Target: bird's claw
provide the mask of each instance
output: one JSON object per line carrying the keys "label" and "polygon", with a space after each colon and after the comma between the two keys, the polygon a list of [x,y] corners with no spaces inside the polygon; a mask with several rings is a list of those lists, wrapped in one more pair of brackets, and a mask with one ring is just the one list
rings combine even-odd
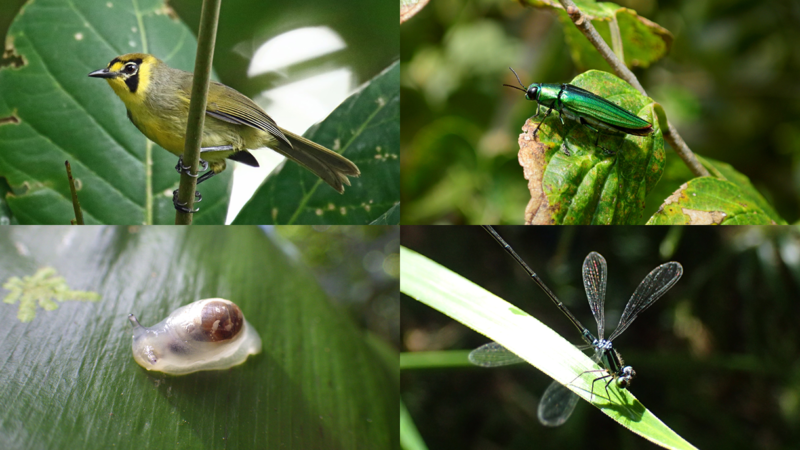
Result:
{"label": "bird's claw", "polygon": [[198,177],[200,173],[208,169],[208,163],[204,160],[200,158],[200,165],[198,173],[192,174],[190,171],[192,166],[187,166],[183,164],[182,156],[179,156],[178,164],[174,167],[178,173],[183,173],[191,177],[196,178]]}
{"label": "bird's claw", "polygon": [[[187,204],[183,203],[178,200],[178,194],[179,190],[177,189],[173,191],[173,203],[176,210],[186,213],[195,213],[199,211],[199,208],[193,209],[186,208]],[[195,198],[195,203],[202,201],[202,195],[196,190],[194,194]]]}

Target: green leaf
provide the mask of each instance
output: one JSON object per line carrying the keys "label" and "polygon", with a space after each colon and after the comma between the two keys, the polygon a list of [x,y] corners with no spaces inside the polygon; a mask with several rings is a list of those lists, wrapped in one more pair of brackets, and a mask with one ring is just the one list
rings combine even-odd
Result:
{"label": "green leaf", "polygon": [[[672,157],[668,162],[664,177],[649,197],[645,216],[650,216],[648,223],[674,223],[678,224],[703,223],[736,224],[742,221],[749,223],[753,221],[766,224],[773,223],[782,224],[786,223],[750,182],[748,178],[728,164],[698,155],[698,160],[722,183],[706,180],[699,182],[693,179],[693,175],[681,160]],[[688,198],[680,199],[692,194],[691,203]],[[745,203],[740,203],[740,199],[745,199]],[[677,200],[678,204],[672,204]]]}
{"label": "green leaf", "polygon": [[[590,18],[594,27],[607,44],[616,51],[612,42],[612,29],[618,26],[625,65],[630,68],[637,67],[646,68],[669,53],[673,38],[672,34],[665,28],[637,14],[635,10],[607,2],[598,3],[590,0],[575,1],[577,7]],[[558,1],[527,0],[531,5],[536,7],[555,10],[563,27],[566,41],[570,48],[571,57],[579,70],[596,69],[609,71],[610,67],[589,41],[574,24]]]}
{"label": "green leaf", "polygon": [[[592,377],[588,375],[579,376],[583,371],[600,369],[589,358],[567,341],[537,320],[489,292],[412,250],[401,246],[401,292],[443,313],[499,343],[564,385],[588,402],[590,395]],[[668,448],[695,448],[659,420],[626,390],[610,387],[611,397],[606,399],[601,387],[597,387],[598,392],[593,397],[593,405],[620,424],[656,444]]]}
{"label": "green leaf", "polygon": [[[602,71],[588,71],[575,78],[571,84],[588,90],[636,114],[653,124],[654,132],[647,136],[601,134],[598,145],[614,152],[613,156],[596,147],[597,133],[574,121],[566,120],[563,125],[555,110],[543,123],[536,136],[531,136],[541,118],[529,118],[519,139],[520,159],[532,198],[526,210],[525,223],[532,224],[629,224],[638,222],[645,207],[645,196],[657,183],[665,166],[664,142],[652,101],[615,76]],[[545,115],[546,109],[541,108],[540,116]],[[561,149],[567,149],[571,155],[566,155]]]}
{"label": "green leaf", "polygon": [[746,183],[737,183],[712,177],[699,177],[691,180],[683,185],[663,202],[661,207],[646,224],[653,225],[691,225],[710,224],[733,225],[764,225],[787,224],[755,190],[749,183],[748,179]]}
{"label": "green leaf", "polygon": [[400,206],[399,202],[398,202],[382,215],[369,224],[372,225],[399,225],[400,219]]}
{"label": "green leaf", "polygon": [[234,224],[369,224],[394,208],[400,201],[399,130],[399,63],[395,62],[346,100],[323,121],[308,131],[305,137],[342,154],[355,163],[361,171],[360,178],[351,178],[352,186],[346,187],[343,195],[330,188],[317,177],[296,164],[288,163],[272,172],[234,220]]}
{"label": "green leaf", "polygon": [[[41,312],[29,324],[15,320],[16,306],[0,303],[6,321],[0,342],[0,396],[8,400],[0,412],[0,448],[162,449],[193,448],[398,449],[399,396],[397,353],[391,369],[343,310],[333,306],[308,269],[294,256],[295,248],[255,227],[70,227],[0,227],[0,274],[21,277],[32,275],[43,264],[54,268],[72,289],[99,292],[102,302],[64,302],[55,311]],[[132,360],[130,314],[134,312],[144,326],[153,326],[178,307],[202,298],[223,297],[236,302],[263,340],[263,352],[230,369],[173,376],[147,371]]]}
{"label": "green leaf", "polygon": [[427,450],[427,447],[424,442],[415,425],[411,416],[404,403],[400,402],[400,431],[401,447],[405,450]]}
{"label": "green leaf", "polygon": [[[0,69],[0,118],[15,118],[0,124],[0,176],[6,178],[13,192],[6,195],[6,201],[19,223],[67,224],[74,215],[64,162],[69,159],[79,189],[78,193],[86,224],[111,223],[118,224],[175,223],[171,195],[180,180],[174,169],[177,160],[174,155],[149,142],[127,119],[125,107],[104,80],[87,77],[88,72],[104,67],[116,56],[132,52],[152,53],[173,67],[192,71],[196,41],[187,27],[169,16],[167,8],[161,0],[82,1],[38,0],[26,4],[9,29],[7,48],[22,61],[21,67],[7,66]],[[231,174],[225,174],[223,178],[203,185],[203,202],[194,218],[195,223],[224,223]],[[146,169],[152,159],[151,173]]]}

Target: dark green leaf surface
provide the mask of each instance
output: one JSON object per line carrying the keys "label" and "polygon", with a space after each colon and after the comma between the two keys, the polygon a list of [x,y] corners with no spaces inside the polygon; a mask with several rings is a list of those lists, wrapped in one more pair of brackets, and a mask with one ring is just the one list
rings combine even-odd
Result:
{"label": "dark green leaf surface", "polygon": [[[19,121],[0,124],[0,175],[8,180],[14,192],[7,195],[8,204],[20,223],[68,224],[73,212],[64,161],[69,160],[79,187],[78,192],[86,223],[140,224],[152,217],[152,223],[175,223],[170,191],[177,188],[179,178],[174,169],[177,158],[147,140],[127,119],[124,106],[104,80],[87,77],[88,72],[105,67],[117,55],[133,52],[152,53],[174,67],[192,71],[196,42],[187,27],[169,16],[163,2],[156,0],[86,1],[38,0],[25,6],[8,31],[10,47],[25,61],[21,67],[5,67],[0,72],[0,117],[14,116]],[[230,175],[225,173],[224,178],[203,185],[201,211],[194,216],[195,223],[223,223],[226,214]],[[152,160],[151,173],[147,169],[148,159]],[[152,190],[147,190],[147,179],[152,182]],[[154,200],[149,208],[148,196]]]}
{"label": "dark green leaf surface", "polygon": [[399,182],[400,171],[399,150],[399,63],[395,63],[346,100],[326,119],[305,133],[305,137],[342,154],[356,164],[361,172],[360,178],[350,178],[352,186],[346,187],[343,195],[330,188],[317,177],[296,164],[288,163],[272,172],[235,219],[233,224],[367,224],[377,219],[397,205],[400,201]]}
{"label": "dark green leaf surface", "polygon": [[[530,136],[547,110],[542,108],[539,118],[531,118],[522,129],[527,132],[520,136],[520,161],[524,168],[533,200],[526,213],[526,223],[543,224],[629,224],[638,222],[645,205],[645,197],[658,181],[664,167],[664,143],[654,110],[652,100],[640,94],[626,83],[609,73],[598,71],[588,71],[575,78],[571,84],[593,92],[652,123],[655,131],[647,136],[617,135],[601,134],[598,146],[616,153],[612,157],[596,146],[597,133],[569,119],[563,125],[555,111],[545,120],[535,138]],[[562,147],[568,149],[570,157],[562,151]]]}
{"label": "dark green leaf surface", "polygon": [[399,224],[400,218],[400,206],[399,201],[398,203],[389,209],[389,210],[374,221],[369,224],[371,225],[384,225]]}
{"label": "dark green leaf surface", "polygon": [[[29,276],[42,266],[54,267],[72,289],[98,292],[102,298],[98,303],[64,302],[55,311],[38,310],[33,322],[22,324],[15,319],[17,306],[0,303],[6,322],[0,334],[0,398],[4,398],[0,419],[0,449],[111,448],[131,449],[232,448],[349,450],[398,448],[398,389],[396,365],[391,371],[349,318],[331,304],[308,270],[256,227],[0,227],[0,279]],[[177,377],[144,370],[132,360],[129,313],[135,313],[144,326],[154,325],[180,306],[202,298],[221,297],[235,301],[262,338],[265,350],[229,370],[202,372]]]}

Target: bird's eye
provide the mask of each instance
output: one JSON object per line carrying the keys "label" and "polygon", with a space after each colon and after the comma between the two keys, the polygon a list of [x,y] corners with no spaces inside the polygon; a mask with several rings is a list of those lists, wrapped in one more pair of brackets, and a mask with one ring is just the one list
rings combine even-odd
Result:
{"label": "bird's eye", "polygon": [[131,74],[136,73],[137,69],[137,65],[134,63],[129,63],[124,66],[124,67],[122,71],[127,74]]}

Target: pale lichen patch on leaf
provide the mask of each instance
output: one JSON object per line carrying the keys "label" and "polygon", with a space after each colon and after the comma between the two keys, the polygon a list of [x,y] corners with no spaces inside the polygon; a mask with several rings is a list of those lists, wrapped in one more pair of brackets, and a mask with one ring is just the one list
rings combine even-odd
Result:
{"label": "pale lichen patch on leaf", "polygon": [[171,6],[165,1],[161,8],[160,8],[155,11],[156,15],[166,15],[175,21],[179,21],[179,16]]}
{"label": "pale lichen patch on leaf", "polygon": [[704,211],[682,208],[683,213],[690,217],[689,225],[717,225],[722,223],[728,216],[726,213],[719,211]]}
{"label": "pale lichen patch on leaf", "polygon": [[23,323],[32,321],[35,317],[37,304],[46,311],[51,311],[59,308],[56,302],[73,301],[99,301],[101,297],[98,293],[89,291],[71,291],[64,278],[57,275],[56,269],[49,267],[40,268],[34,275],[23,277],[10,277],[1,287],[11,292],[3,299],[4,303],[13,304],[19,301],[18,318]]}
{"label": "pale lichen patch on leaf", "polygon": [[672,194],[668,197],[667,197],[659,210],[663,210],[664,206],[669,205],[673,203],[678,203],[684,195],[685,190],[688,188],[688,184],[684,183]]}

